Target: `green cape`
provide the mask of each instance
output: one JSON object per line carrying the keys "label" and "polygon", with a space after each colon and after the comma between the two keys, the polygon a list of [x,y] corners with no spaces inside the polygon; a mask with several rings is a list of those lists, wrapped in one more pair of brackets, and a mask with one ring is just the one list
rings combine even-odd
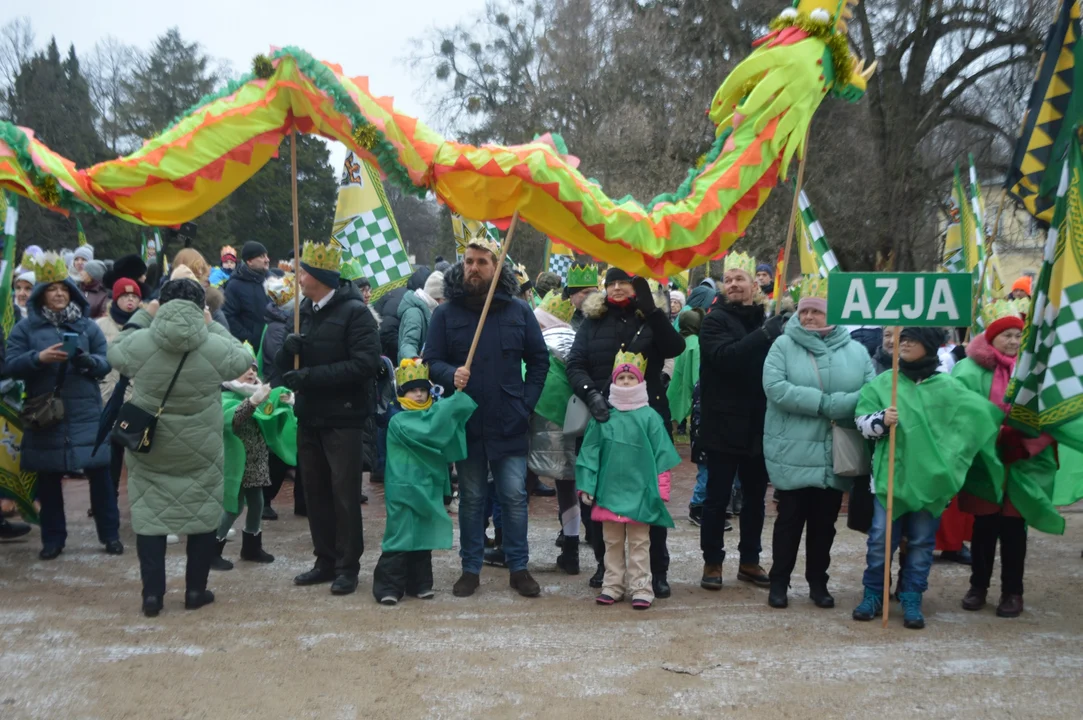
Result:
{"label": "green cape", "polygon": [[1058,456],[1060,468],[1055,477],[1053,503],[1058,506],[1065,506],[1073,504],[1083,498],[1083,454],[1076,450],[1061,443],[1058,447]]}
{"label": "green cape", "polygon": [[[1002,504],[1004,492],[1027,523],[1038,530],[1052,534],[1064,534],[1065,522],[1052,502],[1057,466],[1054,449],[1050,446],[1032,458],[1014,463],[1006,469],[997,452],[994,438],[991,444],[980,453],[968,472],[963,490],[991,503]],[[952,377],[961,385],[988,400],[994,373],[968,358],[958,363],[952,371]]]}
{"label": "green cape", "polygon": [[[289,466],[297,466],[297,424],[292,407],[281,401],[281,396],[290,391],[286,388],[282,387],[272,390],[269,397],[254,413],[252,417],[256,422],[270,451]],[[246,462],[246,453],[243,443],[232,430],[232,421],[236,410],[245,400],[244,396],[233,391],[223,391],[222,396],[224,419],[223,433],[225,457],[224,472],[225,476],[223,505],[225,510],[232,513],[239,512],[238,498]]]}
{"label": "green cape", "polygon": [[672,528],[674,523],[661,497],[658,486],[658,475],[679,465],[681,460],[665,428],[661,416],[649,406],[629,411],[612,410],[608,421],[600,424],[592,418],[589,422],[576,465],[577,489],[595,497],[596,503],[616,514],[641,523]]}
{"label": "green cape", "polygon": [[572,395],[572,389],[567,378],[565,365],[560,361],[550,354],[549,361],[549,369],[544,384],[543,390],[534,411],[546,420],[559,426],[563,426],[567,409],[567,404]]}
{"label": "green cape", "polygon": [[679,423],[690,416],[692,407],[692,396],[695,383],[699,381],[700,365],[700,344],[698,335],[690,335],[685,338],[685,350],[676,358],[672,378],[666,393],[669,404],[672,418]]}
{"label": "green cape", "polygon": [[447,464],[463,460],[467,456],[466,423],[478,406],[466,393],[454,393],[451,397],[437,401],[426,411],[399,411],[390,420],[387,433],[387,455],[384,488],[387,515],[382,547],[384,552],[403,552],[452,548],[453,524],[442,499],[451,495],[450,476]]}
{"label": "green cape", "polygon": [[[896,456],[893,515],[895,519],[905,514],[925,510],[938,517],[962,487],[968,470],[979,452],[995,451],[993,443],[1000,427],[1001,411],[994,404],[972,392],[967,392],[949,375],[938,373],[918,384],[899,374],[897,407],[900,420],[896,432]],[[883,373],[863,388],[855,415],[860,416],[880,412],[891,405],[892,372]],[[886,436],[875,443],[873,464],[878,499],[887,507],[887,490],[889,443]],[[995,485],[987,490],[996,494]]]}

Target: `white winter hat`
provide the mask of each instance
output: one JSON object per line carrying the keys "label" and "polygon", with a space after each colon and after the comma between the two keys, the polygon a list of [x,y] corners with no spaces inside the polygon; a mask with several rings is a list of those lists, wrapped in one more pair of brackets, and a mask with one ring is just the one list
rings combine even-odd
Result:
{"label": "white winter hat", "polygon": [[432,299],[438,301],[444,299],[444,273],[436,271],[429,275],[424,286],[424,292]]}
{"label": "white winter hat", "polygon": [[74,250],[73,254],[73,258],[82,258],[85,260],[89,261],[94,259],[94,248],[89,245],[83,245]]}

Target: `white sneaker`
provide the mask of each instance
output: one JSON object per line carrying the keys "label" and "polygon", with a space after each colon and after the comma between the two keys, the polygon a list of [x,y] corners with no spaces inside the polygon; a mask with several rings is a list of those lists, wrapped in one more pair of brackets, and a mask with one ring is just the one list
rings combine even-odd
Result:
{"label": "white sneaker", "polygon": [[167,534],[167,544],[170,545],[179,544],[180,540],[179,536],[174,534]]}
{"label": "white sneaker", "polygon": [[227,531],[226,539],[229,540],[233,540],[235,537],[236,533],[235,529],[231,528]]}
{"label": "white sneaker", "polygon": [[434,590],[429,589],[418,593],[416,597],[420,599],[430,599],[434,598],[435,594]]}
{"label": "white sneaker", "polygon": [[386,606],[394,606],[398,604],[398,599],[393,596],[387,596],[380,598],[379,603]]}

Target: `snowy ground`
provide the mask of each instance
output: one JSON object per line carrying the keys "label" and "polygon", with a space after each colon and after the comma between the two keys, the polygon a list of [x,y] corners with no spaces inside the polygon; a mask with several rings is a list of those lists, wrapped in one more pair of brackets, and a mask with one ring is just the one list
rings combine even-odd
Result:
{"label": "snowy ground", "polygon": [[[736,582],[736,565],[727,561],[725,590],[715,594],[699,589],[698,530],[686,522],[686,508],[694,467],[684,464],[672,508],[678,527],[671,535],[673,597],[641,614],[628,605],[598,608],[586,583],[589,572],[574,578],[555,572],[555,501],[534,499],[531,514],[531,568],[544,589],[540,599],[521,599],[507,587],[507,572],[486,567],[478,595],[462,600],[449,594],[459,566],[452,552],[435,556],[437,597],[429,601],[409,600],[395,608],[380,607],[372,600],[370,580],[383,524],[379,490],[369,490],[361,587],[353,597],[333,598],[326,587],[296,588],[290,579],[311,564],[306,522],[287,513],[288,497],[277,503],[283,519],[265,526],[265,547],[279,558],[269,567],[238,563],[236,571],[211,575],[218,602],[195,613],[183,610],[183,545],[169,547],[170,590],[162,616],[151,621],[139,614],[139,570],[125,511],[126,555],[112,558],[101,551],[86,513],[86,483],[68,482],[70,536],[66,552],[54,563],[37,560],[38,540],[0,546],[0,718],[305,718],[616,717],[909,718],[913,717],[1076,718],[1083,716],[1083,515],[1071,515],[1064,538],[1033,534],[1028,554],[1026,612],[1019,620],[998,620],[991,610],[966,614],[958,604],[967,587],[968,568],[938,562],[932,571],[926,631],[905,631],[897,612],[889,628],[852,622],[849,612],[859,599],[865,540],[840,519],[830,583],[839,607],[819,611],[808,601],[799,563],[788,611],[767,608],[765,591]],[[771,517],[764,532],[765,566],[770,566]],[[225,553],[235,559],[240,545],[234,542]]]}

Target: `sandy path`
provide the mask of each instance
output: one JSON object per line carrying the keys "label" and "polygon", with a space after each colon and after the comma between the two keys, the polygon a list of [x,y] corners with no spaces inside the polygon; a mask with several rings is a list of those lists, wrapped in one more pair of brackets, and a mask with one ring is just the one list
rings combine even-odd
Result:
{"label": "sandy path", "polygon": [[[37,560],[38,540],[0,546],[0,718],[226,718],[691,717],[724,715],[751,718],[883,717],[1077,718],[1083,716],[1083,559],[1083,515],[1070,515],[1066,537],[1032,534],[1027,571],[1027,612],[1019,620],[998,620],[991,611],[965,614],[957,603],[967,588],[968,568],[936,563],[927,602],[928,628],[921,632],[903,630],[898,612],[888,630],[851,621],[848,613],[859,599],[865,538],[840,525],[830,582],[839,606],[830,612],[811,606],[799,564],[788,611],[768,609],[765,591],[736,582],[736,565],[727,561],[725,590],[715,594],[699,589],[698,531],[684,519],[694,468],[684,464],[673,509],[679,526],[671,535],[673,597],[645,613],[595,606],[584,574],[572,579],[554,571],[555,504],[550,499],[531,502],[531,567],[543,588],[543,598],[524,600],[507,589],[507,572],[487,567],[477,596],[460,600],[449,593],[458,572],[457,555],[438,552],[435,563],[437,598],[383,609],[372,600],[370,580],[383,522],[377,493],[367,514],[360,592],[348,598],[333,598],[325,588],[295,588],[290,579],[311,563],[306,523],[288,513],[266,527],[266,548],[279,558],[269,567],[242,563],[233,572],[211,575],[218,602],[198,612],[183,611],[183,546],[169,548],[170,590],[163,615],[152,621],[139,614],[139,580],[133,538],[125,526],[126,555],[117,559],[102,554],[85,513],[86,483],[68,483],[70,534],[68,548],[57,562]],[[764,534],[765,564],[769,564],[771,517]],[[235,559],[240,543],[227,546],[227,556]]]}

